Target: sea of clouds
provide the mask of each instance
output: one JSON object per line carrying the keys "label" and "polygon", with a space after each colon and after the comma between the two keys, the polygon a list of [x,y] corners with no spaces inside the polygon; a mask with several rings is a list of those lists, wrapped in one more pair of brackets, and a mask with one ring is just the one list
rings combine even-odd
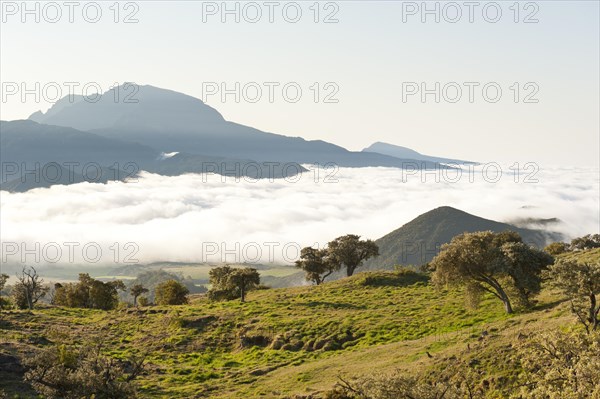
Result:
{"label": "sea of clouds", "polygon": [[562,222],[548,227],[565,235],[565,239],[600,231],[600,171],[596,168],[552,167],[538,169],[530,165],[515,174],[507,165],[487,164],[456,171],[404,171],[394,168],[341,168],[337,170],[314,169],[294,178],[256,181],[251,179],[193,174],[171,177],[145,173],[136,181],[101,184],[86,183],[31,190],[24,193],[0,192],[1,214],[2,263],[18,262],[52,264],[146,263],[156,261],[201,262],[291,262],[297,258],[299,247],[322,244],[340,235],[354,233],[366,238],[376,239],[403,225],[419,215],[440,206],[451,206],[485,218],[506,222],[530,218],[558,218]]}

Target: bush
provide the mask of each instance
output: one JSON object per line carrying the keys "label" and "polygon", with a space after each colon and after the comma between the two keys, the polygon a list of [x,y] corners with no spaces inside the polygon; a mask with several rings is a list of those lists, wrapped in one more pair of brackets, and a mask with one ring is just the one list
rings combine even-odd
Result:
{"label": "bush", "polygon": [[55,284],[54,296],[52,302],[54,305],[76,308],[87,308],[107,310],[111,310],[117,308],[119,301],[118,291],[125,291],[125,285],[121,280],[111,281],[106,283],[92,278],[87,274],[79,274],[79,283],[70,283],[63,285],[59,283]]}
{"label": "bush", "polygon": [[24,379],[42,396],[49,399],[78,399],[82,398],[109,399],[134,398],[137,396],[135,387],[132,382],[143,369],[143,358],[132,358],[128,363],[127,368],[125,363],[101,355],[101,346],[86,346],[79,350],[62,345],[44,350],[24,360],[23,364],[29,368]]}
{"label": "bush", "polygon": [[340,381],[334,389],[325,394],[325,399],[398,399],[402,398],[421,399],[452,399],[475,398],[483,398],[465,379],[453,381],[422,381],[415,378],[402,375],[400,372],[396,372],[388,375],[385,374],[368,377],[359,378],[352,381],[346,381],[340,378]]}
{"label": "bush", "polygon": [[569,251],[569,245],[563,242],[554,242],[544,247],[544,251],[553,256],[559,255],[563,253],[565,253]]}
{"label": "bush", "polygon": [[528,379],[532,383],[522,385],[521,392],[526,398],[541,399],[563,399],[600,398],[600,337],[600,333],[587,334],[580,332],[571,333],[557,332],[551,332],[536,335],[533,339],[526,342],[519,348],[519,354],[524,371]]}
{"label": "bush", "polygon": [[189,291],[184,285],[180,283],[175,280],[169,280],[159,284],[156,288],[155,293],[155,300],[156,304],[161,305],[182,305],[188,303],[188,297]]}
{"label": "bush", "polygon": [[139,297],[138,300],[138,304],[143,307],[148,306],[149,304],[149,299],[146,297]]}

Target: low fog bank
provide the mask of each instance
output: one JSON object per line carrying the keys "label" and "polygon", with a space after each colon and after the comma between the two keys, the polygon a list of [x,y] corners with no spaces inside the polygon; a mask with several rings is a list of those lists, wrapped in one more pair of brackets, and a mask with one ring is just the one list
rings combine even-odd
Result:
{"label": "low fog bank", "polygon": [[[355,233],[371,239],[379,238],[423,213],[440,206],[451,206],[485,218],[535,227],[545,225],[548,229],[562,233],[567,239],[589,233],[598,233],[600,223],[599,170],[592,168],[554,167],[537,170],[533,167],[524,168],[517,174],[507,166],[484,164],[460,171],[404,171],[393,168],[341,168],[337,170],[311,170],[296,178],[258,181],[213,175],[187,175],[168,177],[143,172],[137,182],[84,183],[33,190],[23,193],[1,192],[1,219],[2,263],[12,263],[24,258],[27,264],[87,265],[142,263],[164,260],[180,262],[233,262],[289,263],[296,259],[300,247],[324,243],[342,234]],[[544,222],[539,220],[552,218],[559,221]]]}

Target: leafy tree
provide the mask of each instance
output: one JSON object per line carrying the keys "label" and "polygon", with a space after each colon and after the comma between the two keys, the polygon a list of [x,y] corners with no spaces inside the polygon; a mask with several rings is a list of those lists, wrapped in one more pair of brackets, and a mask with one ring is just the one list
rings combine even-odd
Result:
{"label": "leafy tree", "polygon": [[550,285],[559,289],[570,299],[572,310],[577,317],[580,323],[582,323],[588,332],[596,330],[600,324],[599,316],[600,310],[600,302],[597,297],[600,293],[600,263],[591,264],[589,263],[579,263],[572,261],[559,260],[558,262],[549,268],[545,275]]}
{"label": "leafy tree", "polygon": [[6,274],[0,274],[0,291],[4,289],[5,285],[8,280],[9,276]]}
{"label": "leafy tree", "polygon": [[554,242],[544,247],[544,251],[553,256],[559,255],[563,253],[565,253],[569,251],[569,244],[562,242]]}
{"label": "leafy tree", "polygon": [[53,304],[60,306],[79,308],[87,308],[107,310],[115,309],[118,305],[119,301],[119,291],[124,291],[126,288],[123,281],[119,280],[104,282],[92,278],[86,273],[79,273],[79,283],[70,283],[63,285],[59,283],[55,284],[55,288],[53,300]]}
{"label": "leafy tree", "polygon": [[46,295],[49,289],[50,288],[43,285],[43,280],[38,274],[35,268],[30,266],[30,267],[24,266],[21,273],[17,275],[18,282],[13,287],[13,296],[16,306],[21,309],[27,309],[32,310],[37,302]]}
{"label": "leafy tree", "polygon": [[139,296],[149,292],[150,291],[141,284],[134,284],[130,289],[130,293],[133,297],[133,301],[135,306],[139,305],[138,304],[138,298]]}
{"label": "leafy tree", "polygon": [[237,269],[232,273],[230,275],[229,279],[230,283],[233,287],[237,288],[241,302],[245,302],[246,293],[249,291],[258,287],[260,283],[260,277],[258,271],[254,268],[244,268],[242,269]]}
{"label": "leafy tree", "polygon": [[85,398],[110,399],[133,398],[137,397],[133,380],[143,371],[144,357],[133,357],[128,360],[128,364],[102,355],[100,345],[88,345],[78,349],[63,345],[46,349],[25,359],[24,363],[29,369],[25,375],[25,379],[41,396],[51,399],[78,399]]}
{"label": "leafy tree", "polygon": [[330,256],[330,260],[335,266],[338,269],[345,267],[347,276],[352,276],[355,270],[362,265],[362,262],[368,259],[379,255],[379,247],[371,240],[360,240],[360,236],[351,234],[339,237],[328,243],[328,252]]}
{"label": "leafy tree", "polygon": [[321,284],[325,279],[327,277],[333,273],[338,265],[330,261],[329,257],[329,253],[327,249],[317,249],[310,247],[306,247],[301,250],[300,260],[295,262],[296,266],[304,271],[306,275],[306,280],[314,282],[317,285]]}
{"label": "leafy tree", "polygon": [[595,234],[593,235],[589,234],[582,237],[575,238],[571,241],[570,250],[585,250],[589,249],[600,248],[600,234]]}
{"label": "leafy tree", "polygon": [[175,280],[168,280],[158,285],[155,290],[155,302],[159,305],[182,305],[188,303],[188,298],[189,290],[184,285],[179,282]]}
{"label": "leafy tree", "polygon": [[208,292],[209,299],[218,301],[223,300],[229,300],[238,298],[236,288],[231,286],[229,279],[234,270],[235,269],[228,265],[224,265],[224,266],[212,268],[209,272],[209,283],[211,284],[211,288]]}
{"label": "leafy tree", "polygon": [[253,268],[233,268],[226,264],[225,266],[213,268],[209,273],[209,280],[212,286],[208,293],[210,300],[227,300],[239,298],[244,302],[247,292],[258,287],[260,283],[260,276],[257,270]]}
{"label": "leafy tree", "polygon": [[438,286],[447,285],[458,285],[465,286],[467,297],[473,304],[477,304],[483,293],[490,293],[502,301],[507,313],[514,313],[509,294],[510,290],[515,291],[518,299],[526,305],[529,301],[529,296],[539,292],[541,283],[541,270],[546,266],[552,263],[552,258],[543,252],[521,243],[518,234],[510,232],[504,233],[488,232],[464,233],[453,238],[449,244],[443,244],[440,253],[430,262],[430,267],[434,269],[432,280]]}
{"label": "leafy tree", "polygon": [[510,277],[509,286],[514,293],[518,302],[521,306],[530,307],[530,298],[541,291],[542,273],[546,268],[554,262],[554,258],[545,252],[539,250],[521,242],[509,242],[502,244],[501,249],[506,260],[506,272]]}
{"label": "leafy tree", "polygon": [[191,293],[199,293],[206,292],[206,288],[196,286],[192,280],[188,278],[187,279],[180,273],[173,273],[163,270],[151,270],[140,274],[139,274],[136,279],[130,282],[129,287],[139,284],[148,289],[149,291],[147,296],[149,301],[154,301],[155,290],[158,285],[169,280],[174,280],[186,286]]}

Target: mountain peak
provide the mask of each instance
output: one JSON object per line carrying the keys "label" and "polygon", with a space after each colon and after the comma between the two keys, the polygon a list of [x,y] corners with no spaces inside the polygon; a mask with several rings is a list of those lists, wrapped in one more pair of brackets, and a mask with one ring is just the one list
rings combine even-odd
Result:
{"label": "mountain peak", "polygon": [[86,131],[98,129],[120,128],[125,130],[172,131],[187,131],[224,121],[223,117],[219,112],[207,105],[199,99],[172,90],[164,89],[149,85],[138,85],[130,83],[125,83],[102,93],[100,97],[66,96],[56,102],[46,113],[38,112],[31,115],[30,119],[41,123],[74,128]]}
{"label": "mountain peak", "polygon": [[451,241],[453,237],[466,232],[486,231],[501,232],[511,230],[520,234],[524,242],[541,248],[549,241],[560,241],[563,237],[558,234],[541,230],[528,229],[483,218],[449,206],[441,206],[420,215],[414,219],[376,241],[380,248],[380,256],[367,262],[366,267],[372,270],[392,267],[396,265],[419,265],[429,262],[437,253],[442,245]]}

